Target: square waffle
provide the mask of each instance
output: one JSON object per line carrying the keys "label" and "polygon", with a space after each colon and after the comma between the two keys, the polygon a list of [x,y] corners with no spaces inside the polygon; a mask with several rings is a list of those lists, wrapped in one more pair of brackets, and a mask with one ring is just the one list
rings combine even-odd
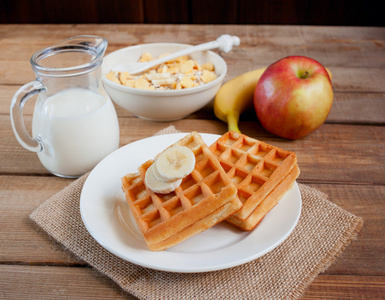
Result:
{"label": "square waffle", "polygon": [[155,251],[163,250],[173,246],[209,228],[222,221],[241,208],[242,204],[237,195],[237,189],[235,185],[226,174],[215,155],[211,152],[198,133],[192,132],[174,144],[190,148],[195,156],[196,162],[193,172],[183,179],[181,185],[174,191],[168,194],[161,194],[155,193],[145,185],[144,179],[146,171],[155,160],[150,160],[142,164],[138,169],[139,173],[135,175],[129,174],[122,178],[122,188],[137,224],[149,249]]}
{"label": "square waffle", "polygon": [[295,153],[281,149],[249,137],[243,134],[229,131],[210,146],[210,149],[219,160],[221,164],[231,181],[236,184],[238,191],[238,197],[241,201],[243,205],[241,209],[225,220],[244,230],[252,230],[272,208],[277,204],[279,200],[294,183],[300,172],[297,163],[297,159]]}

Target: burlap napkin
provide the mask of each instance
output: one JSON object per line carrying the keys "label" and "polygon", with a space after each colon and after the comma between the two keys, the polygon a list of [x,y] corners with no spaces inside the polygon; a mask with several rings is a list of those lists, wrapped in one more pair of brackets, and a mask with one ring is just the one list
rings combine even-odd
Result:
{"label": "burlap napkin", "polygon": [[[362,219],[346,211],[329,201],[324,193],[299,183],[303,203],[301,217],[296,227],[290,236],[279,246],[267,254],[253,261],[237,267],[214,272],[185,274],[157,271],[132,264],[113,255],[98,244],[87,231],[82,222],[79,209],[79,201],[82,187],[88,175],[85,175],[46,201],[31,214],[30,218],[59,243],[90,265],[113,280],[127,292],[141,299],[298,299],[318,274],[328,268],[338,256],[357,234],[363,223]],[[174,127],[169,127],[158,134],[176,132]]]}

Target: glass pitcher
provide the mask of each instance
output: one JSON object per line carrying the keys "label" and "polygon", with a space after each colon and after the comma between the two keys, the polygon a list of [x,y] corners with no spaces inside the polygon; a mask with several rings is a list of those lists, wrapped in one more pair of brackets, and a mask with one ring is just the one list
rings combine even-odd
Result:
{"label": "glass pitcher", "polygon": [[[22,86],[16,93],[11,101],[10,112],[12,127],[18,142],[25,148],[31,151],[36,152],[42,164],[49,172],[62,177],[76,178],[89,171],[101,160],[119,147],[119,125],[115,109],[102,84],[101,77],[101,66],[104,54],[107,47],[107,41],[99,36],[82,35],[67,39],[57,44],[38,51],[31,58],[31,64],[36,76],[35,80]],[[23,117],[23,108],[26,102],[36,94],[37,96],[32,122],[32,138],[25,128]]]}

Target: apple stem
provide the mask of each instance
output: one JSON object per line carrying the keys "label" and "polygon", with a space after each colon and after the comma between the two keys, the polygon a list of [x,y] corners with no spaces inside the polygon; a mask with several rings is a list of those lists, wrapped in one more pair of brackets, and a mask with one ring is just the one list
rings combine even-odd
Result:
{"label": "apple stem", "polygon": [[305,79],[309,77],[309,73],[306,71],[300,75],[301,80],[302,79]]}
{"label": "apple stem", "polygon": [[239,113],[235,111],[231,111],[227,116],[228,130],[236,132],[241,133],[238,127],[239,115]]}

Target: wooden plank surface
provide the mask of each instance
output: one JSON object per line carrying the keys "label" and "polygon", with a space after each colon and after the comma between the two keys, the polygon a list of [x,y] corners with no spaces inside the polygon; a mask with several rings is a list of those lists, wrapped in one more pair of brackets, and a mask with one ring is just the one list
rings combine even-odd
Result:
{"label": "wooden plank surface", "polygon": [[[97,299],[137,299],[123,292],[117,288],[116,284],[104,276],[89,268],[74,268],[50,267],[8,266],[0,265],[0,274],[7,274],[7,278],[0,277],[0,285],[4,287],[0,295],[5,299],[31,299],[31,294],[36,299],[84,299],[88,298]],[[382,299],[385,291],[385,276],[346,276],[320,275],[315,279],[313,283],[304,295],[303,300],[318,299],[366,299],[369,292],[372,300]],[[40,282],[39,286],[36,285],[34,278],[39,278]],[[22,287],[17,290],[12,289],[16,285]]]}
{"label": "wooden plank surface", "polygon": [[[264,130],[257,122],[241,122],[240,127],[241,131],[248,135],[265,141],[275,145],[298,153],[298,159],[301,166],[301,179],[307,182],[323,181],[332,183],[377,184],[385,184],[384,170],[383,165],[376,163],[380,161],[385,161],[385,146],[383,142],[385,138],[385,131],[382,126],[355,126],[335,124],[326,124],[307,138],[294,142],[286,141],[276,137]],[[10,118],[6,116],[0,116],[0,123],[5,134],[0,137],[0,158],[3,162],[0,167],[0,173],[7,174],[49,174],[41,165],[36,154],[28,151],[21,147],[15,139],[10,124]],[[150,123],[143,119],[127,117],[119,120],[121,135],[120,145],[122,146],[145,137],[151,136],[171,123]],[[172,122],[178,131],[189,132],[192,128],[199,132],[214,133],[219,134],[226,131],[227,125],[216,120],[187,119]],[[31,124],[31,116],[24,119],[27,124]],[[346,168],[347,164],[356,166],[353,168]],[[360,142],[351,142],[358,138]],[[377,139],[377,144],[370,144]]]}
{"label": "wooden plank surface", "polygon": [[385,24],[382,14],[381,1],[371,0],[342,0],[336,1],[328,0],[318,1],[296,0],[209,0],[164,0],[160,1],[152,0],[132,0],[128,1],[112,0],[70,0],[62,1],[36,0],[32,2],[27,0],[1,0],[0,5],[0,23],[143,23],[190,24],[270,24],[293,25],[339,25],[384,26]]}
{"label": "wooden plank surface", "polygon": [[[359,124],[384,125],[385,121],[385,93],[377,92],[360,92],[356,93],[350,92],[334,92],[334,98],[333,105],[329,115],[325,123]],[[0,115],[4,115],[8,116],[10,108],[10,102],[13,96],[22,85],[0,85],[2,93],[0,96]],[[215,120],[216,118],[213,112],[213,103],[211,102],[206,107],[190,116],[188,118],[202,118]],[[32,98],[25,106],[23,112],[25,116],[31,116],[33,112],[35,102]],[[241,121],[252,121],[256,118],[254,109],[250,109],[241,116]],[[116,110],[119,117],[134,117],[133,114],[115,105]]]}
{"label": "wooden plank surface", "polygon": [[[72,181],[49,176],[43,181],[41,177],[33,176],[18,176],[18,181],[25,182],[22,191],[15,183],[15,176],[1,176],[0,193],[0,202],[2,221],[4,225],[0,229],[0,263],[11,263],[16,262],[21,264],[36,265],[51,265],[74,266],[85,265],[69,252],[64,250],[62,246],[53,241],[45,233],[40,231],[28,218],[30,213],[51,196],[68,185]],[[385,185],[323,184],[306,184],[310,186],[316,188],[329,195],[331,201],[349,211],[364,218],[365,222],[358,238],[325,273],[329,274],[356,275],[385,275],[385,260],[381,252],[383,248],[383,234],[377,229],[385,227],[385,217],[383,213],[385,209]],[[357,257],[364,256],[366,260],[357,260]]]}
{"label": "wooden plank surface", "polygon": [[[77,268],[79,267],[68,268],[48,266],[49,267],[35,266],[0,265],[0,285],[2,288],[0,295],[2,299],[94,299],[136,299],[136,298],[122,291],[113,281],[91,268]],[[39,283],[36,285],[36,278],[39,278]]]}
{"label": "wooden plank surface", "polygon": [[384,299],[385,287],[385,280],[384,276],[329,276],[321,275],[316,278],[313,283],[304,295],[303,300],[318,299],[338,299],[342,300],[359,299],[368,299],[375,300]]}
{"label": "wooden plank surface", "polygon": [[[10,123],[9,110],[10,99],[20,86],[35,78],[29,63],[30,56],[37,50],[73,35],[89,33],[108,37],[109,45],[108,52],[133,44],[168,40],[194,44],[213,39],[225,32],[241,36],[242,45],[230,53],[223,54],[229,68],[226,81],[246,71],[268,65],[278,59],[291,54],[300,54],[316,58],[332,70],[335,99],[332,110],[325,124],[317,131],[305,138],[297,141],[286,141],[266,132],[258,122],[252,109],[241,115],[240,128],[244,133],[297,153],[302,172],[298,181],[327,193],[331,201],[364,219],[364,225],[358,237],[342,254],[332,266],[316,278],[302,299],[385,299],[385,245],[383,231],[385,224],[385,107],[385,28],[342,27],[254,26],[209,25],[205,26],[169,25],[119,25],[107,24],[103,25],[0,25],[0,137],[0,298],[11,299],[49,299],[55,295],[59,298],[132,299],[114,283],[88,266],[42,232],[28,218],[29,214],[43,202],[73,181],[52,176],[41,165],[36,155],[22,148],[15,139]],[[151,135],[172,124],[180,131],[194,131],[221,134],[227,130],[226,124],[215,118],[211,103],[204,108],[185,119],[173,122],[151,122],[140,119],[116,106],[121,132],[121,146]],[[33,101],[25,107],[25,122],[30,129],[33,108]]]}
{"label": "wooden plank surface", "polygon": [[[311,55],[312,58],[317,59],[326,66],[335,67],[351,68],[356,67],[364,69],[382,68],[385,63],[383,52],[384,42],[384,29],[379,27],[319,27],[285,26],[281,27],[271,26],[260,26],[246,25],[242,26],[220,25],[193,26],[183,25],[120,25],[108,24],[97,27],[89,24],[73,25],[60,25],[61,30],[56,30],[57,25],[24,25],[24,33],[17,30],[17,25],[6,24],[0,27],[1,45],[0,59],[14,63],[20,63],[30,71],[29,60],[35,51],[69,37],[79,34],[93,34],[108,37],[109,46],[107,52],[108,53],[122,47],[141,43],[164,42],[162,41],[196,44],[212,40],[225,33],[241,36],[241,45],[233,51],[222,54],[229,64],[236,61],[236,68],[229,69],[230,74],[239,74],[249,68],[265,66],[287,55]],[[15,78],[20,78],[21,74],[17,72]],[[17,69],[19,66],[13,65],[12,69]],[[350,55],[341,55],[341,51]],[[8,72],[13,71],[6,68]],[[188,35],[184,34],[188,31]]]}

